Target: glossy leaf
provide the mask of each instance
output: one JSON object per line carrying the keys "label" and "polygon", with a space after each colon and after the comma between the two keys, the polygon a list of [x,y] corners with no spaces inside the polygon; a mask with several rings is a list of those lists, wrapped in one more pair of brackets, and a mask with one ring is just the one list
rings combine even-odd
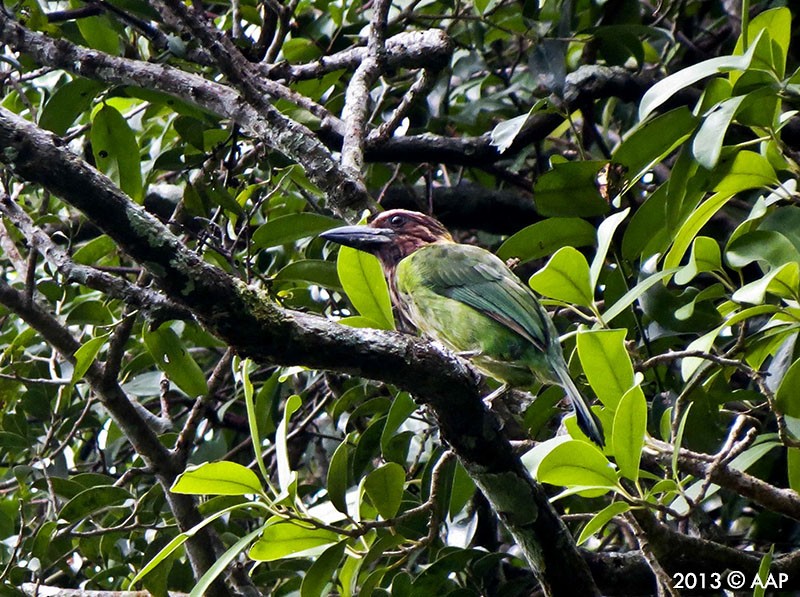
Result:
{"label": "glossy leaf", "polygon": [[114,506],[121,507],[125,502],[133,497],[129,491],[123,488],[109,485],[98,485],[84,490],[68,501],[59,512],[59,517],[70,522],[77,522],[94,513]]}
{"label": "glossy leaf", "polygon": [[630,505],[625,502],[615,502],[604,508],[592,517],[582,530],[576,542],[580,546],[592,536],[599,531],[610,521],[616,516],[620,515],[630,510]]}
{"label": "glossy leaf", "polygon": [[144,331],[143,336],[145,345],[159,368],[183,391],[191,397],[203,395],[208,391],[207,383],[203,372],[186,349],[183,343],[171,327],[164,325],[153,331]]}
{"label": "glossy leaf", "polygon": [[119,111],[109,105],[104,105],[95,115],[92,122],[91,135],[92,149],[97,167],[114,181],[124,193],[140,204],[143,200],[142,177],[138,142],[133,132],[125,119]]}
{"label": "glossy leaf", "polygon": [[790,366],[780,383],[775,394],[775,403],[778,411],[783,414],[796,418],[800,418],[800,398],[798,395],[798,388],[800,388],[800,358]]}
{"label": "glossy leaf", "polygon": [[692,143],[692,150],[699,163],[708,170],[714,168],[719,160],[725,135],[727,130],[746,96],[737,96],[723,101],[710,112],[705,118]]}
{"label": "glossy leaf", "polygon": [[628,390],[620,400],[615,414],[613,428],[613,454],[621,474],[632,481],[637,482],[639,477],[639,465],[644,444],[647,424],[647,404],[641,387],[637,385]]}
{"label": "glossy leaf", "polygon": [[583,306],[592,305],[593,295],[591,288],[589,266],[584,256],[573,247],[564,247],[556,252],[544,267],[530,278],[529,285],[537,292],[544,296]]}
{"label": "glossy leaf", "polygon": [[364,489],[372,504],[384,519],[390,519],[396,515],[401,503],[405,481],[405,469],[397,463],[389,462],[370,472],[364,480]]}
{"label": "glossy leaf", "polygon": [[600,450],[593,445],[579,440],[570,440],[554,446],[550,452],[542,459],[536,471],[536,477],[540,482],[568,487],[575,486],[591,486],[613,488],[617,486],[617,476],[612,466]]}
{"label": "glossy leaf", "polygon": [[700,236],[694,239],[688,264],[681,268],[675,275],[675,283],[682,285],[687,284],[700,273],[721,270],[721,253],[717,241],[708,237]]}
{"label": "glossy leaf", "polygon": [[83,78],[77,78],[58,88],[45,104],[39,119],[39,125],[43,128],[49,130],[58,135],[63,136],[78,117],[90,107],[95,100],[97,95],[103,88],[103,83]]}
{"label": "glossy leaf", "polygon": [[120,39],[117,33],[112,27],[110,19],[105,15],[102,14],[97,16],[90,16],[87,18],[80,18],[75,21],[82,35],[90,47],[111,55],[118,55],[120,50]]}
{"label": "glossy leaf", "polygon": [[374,256],[342,245],[339,250],[337,265],[338,276],[347,295],[350,300],[361,315],[375,322],[383,329],[394,329],[394,321],[388,289],[380,264]]}
{"label": "glossy leaf", "polygon": [[797,299],[800,295],[800,262],[791,262],[774,269],[768,274],[757,280],[741,287],[731,295],[732,300],[740,303],[759,304],[764,302],[766,293],[770,293],[783,298]]}
{"label": "glossy leaf", "polygon": [[290,465],[289,458],[289,449],[287,443],[287,437],[289,430],[289,422],[294,413],[302,407],[302,398],[298,395],[294,393],[286,402],[282,419],[277,429],[275,438],[276,452],[276,461],[278,477],[280,489],[284,492],[288,490],[290,485],[294,479]]}
{"label": "glossy leaf", "polygon": [[698,123],[698,119],[687,107],[681,107],[641,123],[631,132],[625,138],[612,155],[612,161],[622,164],[628,168],[628,175],[632,182],[639,179],[656,164],[662,160],[691,135]]}
{"label": "glossy leaf", "polygon": [[582,366],[591,386],[603,404],[614,411],[624,394],[633,386],[634,381],[633,366],[624,344],[627,331],[623,330],[596,330],[579,332],[577,336],[577,348]]}
{"label": "glossy leaf", "polygon": [[590,267],[590,288],[595,289],[597,285],[614,233],[630,212],[630,207],[625,209],[606,218],[599,226],[597,232],[597,250]]}
{"label": "glossy leaf", "polygon": [[519,259],[522,263],[552,254],[562,247],[569,246],[576,247],[594,245],[596,232],[593,226],[585,220],[578,218],[549,218],[524,228],[507,239],[497,250],[497,254],[501,259],[506,260],[514,258]]}
{"label": "glossy leaf", "polygon": [[108,339],[107,335],[92,338],[92,339],[84,343],[73,355],[75,360],[71,381],[74,383],[85,375],[99,352]]}
{"label": "glossy leaf", "polygon": [[693,84],[707,77],[715,75],[728,70],[745,70],[749,66],[754,54],[755,43],[744,55],[736,56],[721,56],[698,63],[683,69],[663,79],[651,87],[642,98],[639,107],[639,119],[643,120],[680,90]]}
{"label": "glossy leaf", "polygon": [[299,557],[323,552],[326,547],[338,542],[340,538],[338,534],[329,530],[305,527],[291,522],[274,522],[266,527],[262,535],[249,551],[249,557],[257,561],[274,561],[286,557]]}
{"label": "glossy leaf", "polygon": [[331,502],[338,511],[347,515],[348,511],[346,497],[346,493],[349,486],[352,475],[350,471],[350,460],[353,450],[352,444],[355,438],[355,433],[350,433],[338,446],[331,457],[328,469],[326,487],[327,485],[328,497]]}
{"label": "glossy leaf", "polygon": [[275,280],[300,281],[319,285],[334,290],[343,290],[342,286],[339,280],[335,264],[329,261],[313,259],[302,259],[293,262],[281,269],[274,277]]}
{"label": "glossy leaf", "polygon": [[344,555],[344,550],[347,542],[342,541],[326,549],[313,563],[304,576],[300,590],[300,597],[323,597],[331,593],[325,591],[326,587],[331,583],[336,571],[340,564]]}
{"label": "glossy leaf", "polygon": [[263,224],[253,232],[252,241],[256,247],[263,248],[290,243],[305,238],[314,237],[322,232],[341,225],[340,221],[320,214],[303,212],[281,216],[270,220]]}
{"label": "glossy leaf", "polygon": [[725,254],[728,264],[734,268],[742,268],[754,262],[759,262],[775,268],[792,261],[800,261],[800,253],[794,244],[785,236],[779,232],[771,230],[753,230],[739,236],[729,243]]}
{"label": "glossy leaf", "polygon": [[259,494],[262,490],[261,482],[253,471],[237,463],[225,461],[202,464],[188,467],[176,480],[169,490],[174,493],[201,495],[238,495]]}
{"label": "glossy leaf", "polygon": [[[543,216],[568,217],[590,217],[604,214],[610,209],[599,193],[597,187],[597,177],[600,170],[608,162],[592,161],[566,162],[553,164],[553,168],[539,177],[534,187],[534,194],[537,211]],[[565,201],[564,197],[569,197],[569,201]]]}

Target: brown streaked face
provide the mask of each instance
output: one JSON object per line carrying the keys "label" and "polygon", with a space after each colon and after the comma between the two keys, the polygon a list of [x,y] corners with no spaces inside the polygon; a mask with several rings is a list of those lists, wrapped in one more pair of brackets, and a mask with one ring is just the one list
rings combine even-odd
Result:
{"label": "brown streaked face", "polygon": [[387,269],[393,269],[399,261],[425,245],[440,241],[453,242],[449,233],[439,221],[422,213],[398,209],[380,213],[371,219],[367,225],[339,227],[325,232],[319,236],[331,241],[376,255]]}

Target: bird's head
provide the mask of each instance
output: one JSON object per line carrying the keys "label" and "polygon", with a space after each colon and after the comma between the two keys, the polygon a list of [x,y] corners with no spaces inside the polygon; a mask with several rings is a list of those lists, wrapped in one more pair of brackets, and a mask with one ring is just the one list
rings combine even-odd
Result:
{"label": "bird's head", "polygon": [[345,226],[326,231],[320,235],[324,239],[376,255],[386,268],[393,269],[399,261],[425,245],[437,242],[453,242],[452,237],[444,226],[436,219],[421,213],[406,210],[396,209],[383,212],[371,218],[367,225]]}

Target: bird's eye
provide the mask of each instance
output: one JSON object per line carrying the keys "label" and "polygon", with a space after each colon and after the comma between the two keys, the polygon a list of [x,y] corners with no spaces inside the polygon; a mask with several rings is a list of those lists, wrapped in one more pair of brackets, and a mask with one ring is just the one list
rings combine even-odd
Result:
{"label": "bird's eye", "polygon": [[390,218],[389,222],[392,227],[398,227],[402,226],[405,222],[406,221],[404,217],[400,215],[395,215]]}

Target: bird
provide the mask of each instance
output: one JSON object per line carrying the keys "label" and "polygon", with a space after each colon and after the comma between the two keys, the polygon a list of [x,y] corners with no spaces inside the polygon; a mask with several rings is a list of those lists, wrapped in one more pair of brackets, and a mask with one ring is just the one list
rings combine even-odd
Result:
{"label": "bird", "polygon": [[565,391],[582,432],[601,448],[605,443],[602,425],[571,377],[564,358],[555,326],[533,291],[496,255],[478,246],[458,243],[438,220],[423,213],[393,208],[373,216],[367,224],[337,227],[319,234],[323,239],[375,255],[381,263],[395,310],[401,321],[409,323],[423,335],[439,342],[458,354],[467,357],[480,371],[502,383],[501,391],[509,387],[529,388],[536,382],[560,385]]}

